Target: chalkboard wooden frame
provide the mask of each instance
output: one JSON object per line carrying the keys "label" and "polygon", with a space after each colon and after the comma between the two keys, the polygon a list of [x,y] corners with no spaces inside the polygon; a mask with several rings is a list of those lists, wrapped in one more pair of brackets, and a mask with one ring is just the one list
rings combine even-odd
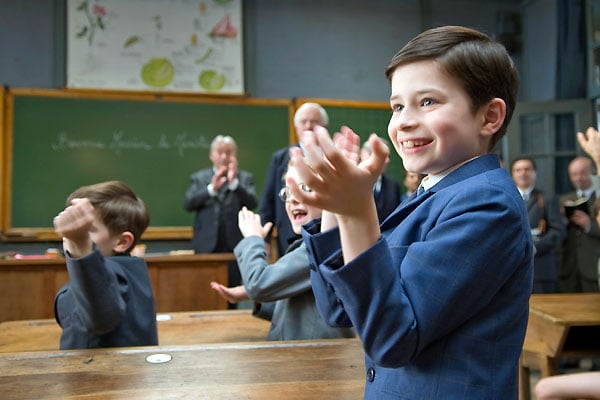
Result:
{"label": "chalkboard wooden frame", "polygon": [[[66,99],[116,101],[114,102],[135,102],[169,104],[192,104],[199,107],[228,106],[239,106],[234,110],[243,110],[247,108],[252,111],[267,107],[287,110],[287,130],[290,134],[280,137],[285,145],[293,129],[293,101],[286,99],[258,99],[235,96],[213,96],[185,94],[149,93],[144,93],[120,91],[108,91],[48,89],[10,89],[2,93],[3,101],[3,123],[2,160],[3,171],[1,184],[2,208],[0,218],[2,226],[3,240],[8,241],[53,241],[59,239],[51,227],[21,227],[13,225],[13,192],[15,185],[13,181],[14,149],[15,99],[21,97],[35,97]],[[143,240],[166,239],[172,240],[192,238],[191,224],[194,217],[190,214],[189,223],[184,226],[157,226],[151,225],[143,236]],[[220,133],[230,134],[236,137],[236,133],[230,132],[215,132],[213,136]],[[182,202],[176,205],[182,207],[184,193],[180,193]],[[180,171],[185,176],[195,171]],[[259,143],[264,147],[269,148],[269,143]],[[275,144],[272,150],[281,147],[281,144]],[[238,152],[243,152],[244,148],[240,148]],[[269,160],[262,160],[267,165]],[[199,163],[198,169],[204,166]],[[208,161],[208,157],[200,162]],[[264,171],[258,171],[266,174],[266,167]],[[234,114],[230,118],[237,118]],[[213,139],[209,137],[208,142]],[[241,168],[245,169],[241,163]]]}

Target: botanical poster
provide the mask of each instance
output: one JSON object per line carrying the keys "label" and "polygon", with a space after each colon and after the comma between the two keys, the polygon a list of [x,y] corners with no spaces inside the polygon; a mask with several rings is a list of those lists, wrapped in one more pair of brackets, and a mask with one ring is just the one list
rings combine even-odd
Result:
{"label": "botanical poster", "polygon": [[68,46],[67,63],[67,86],[73,88],[89,88],[133,90],[236,94],[244,93],[241,0],[67,0],[67,21]]}

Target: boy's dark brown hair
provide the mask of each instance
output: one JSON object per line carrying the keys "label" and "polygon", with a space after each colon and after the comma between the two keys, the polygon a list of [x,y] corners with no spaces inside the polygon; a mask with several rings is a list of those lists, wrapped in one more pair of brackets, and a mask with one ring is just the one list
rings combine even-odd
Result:
{"label": "boy's dark brown hair", "polygon": [[109,181],[101,183],[85,186],[79,188],[69,195],[66,204],[70,205],[72,199],[79,198],[88,198],[102,221],[112,235],[119,234],[128,231],[132,233],[134,237],[134,242],[127,252],[132,249],[148,226],[150,219],[148,210],[144,202],[125,184],[119,181]]}
{"label": "boy's dark brown hair", "polygon": [[515,107],[518,88],[518,76],[512,60],[504,47],[483,33],[473,29],[457,26],[445,26],[428,30],[420,34],[407,43],[391,60],[385,71],[386,76],[390,82],[394,72],[399,66],[409,63],[430,60],[434,61],[450,76],[455,79],[468,95],[474,112],[494,98],[501,98],[506,104],[506,116],[503,124],[493,136],[488,147],[488,151],[492,151],[496,143],[505,135]]}

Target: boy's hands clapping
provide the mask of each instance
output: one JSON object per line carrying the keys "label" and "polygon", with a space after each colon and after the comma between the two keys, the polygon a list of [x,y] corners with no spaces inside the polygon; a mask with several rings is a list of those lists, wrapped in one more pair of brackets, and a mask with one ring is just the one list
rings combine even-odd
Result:
{"label": "boy's hands clapping", "polygon": [[318,126],[312,132],[308,131],[304,132],[301,139],[304,155],[300,149],[293,149],[292,154],[294,164],[303,182],[311,188],[312,192],[308,193],[301,190],[291,177],[287,185],[291,188],[293,196],[301,202],[315,206],[342,216],[356,216],[364,213],[366,207],[373,202],[373,186],[379,176],[383,171],[389,155],[389,148],[373,133],[369,139],[372,150],[371,156],[357,164],[359,156],[360,138],[349,128],[344,126],[332,139],[325,128]]}
{"label": "boy's hands clapping", "polygon": [[[286,181],[294,197],[300,202],[324,209],[321,230],[329,229],[336,220],[339,229],[344,261],[349,262],[375,243],[381,235],[373,191],[373,185],[384,170],[389,156],[389,150],[386,144],[373,133],[368,139],[372,151],[369,157],[357,164],[360,143],[360,139],[349,127],[342,127],[340,134],[330,138],[327,129],[316,126],[313,132],[304,132],[301,141],[304,153],[299,149],[293,149],[292,158],[302,182],[313,190],[309,192],[302,191],[292,177],[288,177]],[[330,218],[327,212],[335,214],[335,218]]]}

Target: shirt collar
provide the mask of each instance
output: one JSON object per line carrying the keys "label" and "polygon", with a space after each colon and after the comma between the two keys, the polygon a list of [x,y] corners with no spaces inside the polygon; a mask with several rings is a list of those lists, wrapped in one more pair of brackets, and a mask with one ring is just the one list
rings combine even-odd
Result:
{"label": "shirt collar", "polygon": [[528,187],[530,188],[523,189],[517,188],[519,192],[522,196],[525,195],[527,195],[529,197],[534,188],[535,187]]}
{"label": "shirt collar", "polygon": [[[587,198],[589,199],[594,191],[595,191],[593,186],[589,188],[584,190],[585,189],[578,189],[577,192],[578,197],[583,197]],[[580,196],[580,191],[582,195],[583,196]]]}
{"label": "shirt collar", "polygon": [[442,173],[433,175],[431,174],[423,178],[421,185],[424,189],[424,190],[428,190],[439,182],[445,177],[458,168],[467,163],[481,156],[477,156],[470,159],[466,160],[451,167],[443,171]]}

